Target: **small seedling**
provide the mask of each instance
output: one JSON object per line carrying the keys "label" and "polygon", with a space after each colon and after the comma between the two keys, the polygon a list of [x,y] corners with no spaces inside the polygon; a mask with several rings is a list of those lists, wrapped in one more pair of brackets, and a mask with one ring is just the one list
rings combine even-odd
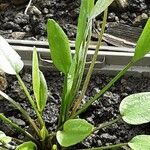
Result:
{"label": "small seedling", "polygon": [[[0,119],[26,136],[28,140],[24,141],[17,139],[14,140],[21,142],[22,143],[15,147],[9,144],[14,138],[7,136],[4,132],[0,131],[0,148],[3,149],[30,150],[63,150],[72,146],[83,141],[86,138],[96,131],[113,124],[122,119],[128,124],[137,125],[150,122],[150,92],[140,93],[131,95],[122,100],[119,108],[120,114],[118,117],[95,127],[84,119],[80,119],[79,115],[90,107],[90,105],[101,97],[120,77],[126,73],[126,71],[138,61],[142,59],[150,50],[150,19],[148,19],[147,23],[137,43],[134,55],[128,64],[102,89],[96,95],[92,97],[81,107],[81,102],[86,92],[90,80],[101,43],[103,34],[105,30],[108,10],[108,7],[114,0],[98,0],[94,5],[94,0],[82,0],[78,22],[77,33],[75,45],[75,54],[72,56],[68,38],[62,29],[53,19],[49,19],[47,23],[47,31],[51,57],[55,66],[64,76],[64,84],[62,92],[60,112],[58,120],[58,125],[55,132],[49,133],[45,125],[45,123],[42,117],[43,111],[46,105],[48,94],[47,84],[43,74],[40,70],[36,48],[33,49],[32,70],[32,82],[35,101],[33,100],[19,74],[24,65],[20,57],[0,35],[0,69],[9,74],[15,75],[27,97],[28,101],[34,110],[37,117],[36,121],[31,118],[26,110],[22,108],[20,104],[16,102],[4,92],[0,91],[0,95],[4,98],[22,113],[23,116],[33,129],[37,135],[33,135],[10,120],[4,114],[0,113]],[[94,55],[86,77],[83,84],[81,88],[81,81],[83,80],[83,76],[90,39],[91,39],[93,19],[102,13],[103,11],[104,13],[102,28],[100,33]],[[88,149],[91,150],[111,149],[126,146],[134,150],[150,150],[150,135],[138,135],[126,143],[122,143],[118,144]],[[77,94],[80,88],[82,89],[80,95]],[[87,149],[81,149],[84,150],[89,150]]]}

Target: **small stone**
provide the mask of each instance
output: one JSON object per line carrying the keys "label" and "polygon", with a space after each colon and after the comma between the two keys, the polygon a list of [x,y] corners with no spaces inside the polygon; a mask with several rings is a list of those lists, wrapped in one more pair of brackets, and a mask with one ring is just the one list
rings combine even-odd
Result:
{"label": "small stone", "polygon": [[25,37],[26,33],[24,32],[13,32],[12,35],[13,38],[16,39],[23,39]]}
{"label": "small stone", "polygon": [[13,116],[9,117],[9,118],[12,122],[18,124],[16,125],[25,126],[26,124],[22,119],[18,119]]}
{"label": "small stone", "polygon": [[28,10],[28,14],[31,15],[40,16],[42,14],[40,10],[35,6],[30,6]]}
{"label": "small stone", "polygon": [[3,91],[7,88],[7,82],[6,77],[4,72],[0,70],[0,90]]}
{"label": "small stone", "polygon": [[113,12],[111,12],[110,14],[109,12],[108,21],[112,22],[115,21],[116,14]]}
{"label": "small stone", "polygon": [[17,24],[11,21],[9,22],[7,22],[3,24],[3,28],[6,30],[8,30],[19,31],[20,30],[20,26]]}
{"label": "small stone", "polygon": [[44,8],[43,11],[44,14],[48,14],[49,12],[50,11],[46,8]]}
{"label": "small stone", "polygon": [[23,14],[24,13],[19,13],[15,16],[14,21],[15,23],[20,25],[24,25],[24,26],[29,23],[29,15]]}
{"label": "small stone", "polygon": [[134,27],[135,26],[140,26],[138,25],[145,26],[145,24],[148,18],[148,15],[146,13],[142,13],[142,15],[137,16],[133,22]]}

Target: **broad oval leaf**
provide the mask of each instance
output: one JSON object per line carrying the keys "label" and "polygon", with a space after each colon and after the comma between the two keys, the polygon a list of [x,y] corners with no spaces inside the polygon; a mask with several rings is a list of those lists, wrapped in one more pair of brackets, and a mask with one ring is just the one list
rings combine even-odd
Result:
{"label": "broad oval leaf", "polygon": [[149,18],[145,27],[138,41],[135,49],[135,53],[133,59],[134,63],[135,62],[139,60],[145,56],[150,50],[150,18]]}
{"label": "broad oval leaf", "polygon": [[142,92],[144,93],[133,94],[123,99],[123,100],[120,105],[120,108],[119,109],[122,116],[122,119],[126,122],[130,124],[136,125],[150,122],[150,92]]}
{"label": "broad oval leaf", "polygon": [[47,84],[45,78],[43,74],[39,69],[38,57],[37,52],[35,47],[33,52],[32,67],[32,75],[33,89],[36,100],[37,106],[39,111],[42,112],[45,107],[47,100],[48,92],[47,88]]}
{"label": "broad oval leaf", "polygon": [[16,150],[37,150],[37,148],[36,144],[30,141],[29,142],[25,142],[22,144],[18,146],[17,146]]}
{"label": "broad oval leaf", "polygon": [[22,70],[23,66],[24,65],[22,59],[21,61],[21,57],[18,54],[7,42],[1,35],[0,37],[0,69],[5,72],[9,74],[13,74],[14,75],[18,73]]}
{"label": "broad oval leaf", "polygon": [[92,125],[85,120],[83,119],[71,119],[65,122],[63,127],[63,131],[58,131],[56,135],[57,140],[61,146],[66,147],[70,147],[68,146],[74,145],[80,142],[85,139],[85,138],[91,134],[94,128],[93,125]]}
{"label": "broad oval leaf", "polygon": [[1,146],[1,142],[2,142],[6,144],[9,144],[7,143],[11,142],[12,138],[8,136],[6,136],[6,134],[4,132],[0,131],[0,144]]}
{"label": "broad oval leaf", "polygon": [[136,136],[129,142],[128,143],[129,147],[134,150],[150,150],[150,135],[140,135]]}
{"label": "broad oval leaf", "polygon": [[48,39],[50,50],[51,57],[53,61],[53,62],[57,69],[65,74],[67,74],[69,70],[72,60],[71,55],[71,51],[69,43],[69,41],[66,35],[62,29],[53,19],[49,19],[47,23],[47,29]]}
{"label": "broad oval leaf", "polygon": [[89,19],[92,20],[93,19],[104,11],[114,0],[98,0],[95,5],[91,12]]}

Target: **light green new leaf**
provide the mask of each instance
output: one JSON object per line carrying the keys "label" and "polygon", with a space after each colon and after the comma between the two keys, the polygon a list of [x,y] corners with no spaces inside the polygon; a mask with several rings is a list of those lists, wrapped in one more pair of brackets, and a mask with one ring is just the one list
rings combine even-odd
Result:
{"label": "light green new leaf", "polygon": [[46,81],[44,76],[42,72],[41,71],[39,72],[40,76],[40,95],[39,93],[40,97],[38,105],[40,105],[38,107],[41,112],[42,112],[46,105],[48,94],[48,90]]}
{"label": "light green new leaf", "polygon": [[135,62],[139,60],[145,56],[150,50],[150,18],[149,18],[145,27],[138,41],[135,49],[135,53],[133,59],[134,63]]}
{"label": "light green new leaf", "polygon": [[35,47],[33,52],[32,67],[32,75],[33,89],[36,100],[37,106],[39,111],[42,112],[45,106],[47,101],[47,97],[48,93],[46,81],[43,74],[39,69],[38,57],[37,52]]}
{"label": "light green new leaf", "polygon": [[82,0],[81,3],[80,12],[78,22],[77,34],[76,38],[76,42],[75,46],[77,51],[79,51],[82,41],[86,39],[87,33],[85,32],[89,31],[87,29],[88,18],[91,11],[94,5],[94,0]]}
{"label": "light green new leaf", "polygon": [[150,135],[137,135],[139,136],[135,136],[128,144],[131,149],[136,150],[150,150]]}
{"label": "light green new leaf", "polygon": [[[4,132],[0,131],[0,145],[4,144],[3,143],[8,144],[10,141],[11,143],[12,138],[8,136],[6,136],[6,134]],[[1,142],[2,142],[2,143],[1,143]]]}
{"label": "light green new leaf", "polygon": [[1,35],[0,38],[0,69],[9,74],[13,74],[14,75],[18,73],[22,70],[23,66],[24,65],[22,59],[21,61],[21,57],[18,54],[7,42]]}
{"label": "light green new leaf", "polygon": [[85,138],[91,134],[94,128],[93,125],[92,125],[85,120],[83,119],[71,119],[65,122],[63,127],[63,131],[58,131],[56,135],[57,140],[61,146],[66,147],[70,147],[68,146],[74,145],[80,142],[85,139]]}
{"label": "light green new leaf", "polygon": [[36,144],[30,141],[29,142],[25,142],[22,144],[18,146],[17,146],[16,150],[37,150],[37,148]]}
{"label": "light green new leaf", "polygon": [[36,100],[37,101],[39,101],[40,97],[39,93],[40,89],[40,81],[39,66],[38,57],[37,52],[35,47],[34,46],[32,61],[32,79],[33,89]]}
{"label": "light green new leaf", "polygon": [[72,60],[71,55],[71,51],[69,43],[69,41],[66,35],[62,29],[54,20],[50,19],[49,19],[47,23],[47,27],[48,41],[49,42],[51,58],[52,58],[53,62],[57,69],[65,74],[67,74],[69,70]]}
{"label": "light green new leaf", "polygon": [[42,141],[44,141],[48,135],[48,132],[45,126],[44,125],[40,131],[40,135],[42,139]]}
{"label": "light green new leaf", "polygon": [[92,20],[93,19],[103,12],[114,0],[98,0],[95,5],[91,12],[89,19]]}
{"label": "light green new leaf", "polygon": [[144,92],[142,93],[134,94],[127,97],[123,99],[123,100],[120,105],[120,108],[119,109],[121,114],[124,121],[130,124],[136,125],[150,122],[150,92]]}

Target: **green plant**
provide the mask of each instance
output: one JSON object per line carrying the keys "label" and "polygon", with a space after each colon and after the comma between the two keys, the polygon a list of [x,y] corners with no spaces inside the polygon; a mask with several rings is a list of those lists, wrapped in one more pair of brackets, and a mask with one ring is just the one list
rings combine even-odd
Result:
{"label": "green plant", "polygon": [[[9,74],[16,75],[19,82],[37,116],[38,123],[35,122],[21,106],[20,104],[16,102],[2,91],[0,91],[0,95],[4,98],[20,111],[24,117],[30,124],[37,136],[35,136],[21,128],[21,127],[14,123],[3,114],[0,114],[0,119],[14,128],[19,132],[23,133],[28,138],[27,142],[16,139],[15,140],[21,144],[15,148],[17,150],[36,150],[37,148],[40,150],[59,150],[67,148],[80,142],[94,132],[103,128],[111,125],[121,119],[130,124],[134,124],[134,125],[146,123],[150,121],[150,92],[131,95],[123,100],[120,106],[120,113],[121,115],[116,118],[95,127],[83,119],[77,117],[83,112],[96,100],[100,99],[101,96],[133,65],[147,54],[150,49],[150,18],[148,21],[141,36],[138,41],[135,49],[135,53],[130,62],[98,93],[93,97],[90,98],[86,104],[79,108],[84,95],[85,95],[88,85],[98,53],[105,27],[107,18],[108,7],[114,0],[98,0],[94,6],[94,0],[82,0],[81,5],[77,31],[74,56],[72,56],[68,38],[59,25],[53,20],[49,18],[47,25],[48,40],[50,47],[50,51],[51,57],[56,68],[64,74],[64,82],[60,112],[58,124],[56,132],[48,133],[42,115],[47,99],[47,85],[44,76],[39,68],[37,51],[35,47],[33,52],[32,69],[33,88],[35,100],[30,95],[19,74],[23,67],[23,63],[20,57],[8,44],[0,35],[0,69]],[[82,88],[81,94],[77,97],[83,76],[88,48],[91,37],[93,19],[104,11],[104,15],[101,33],[100,32],[94,55]],[[134,150],[150,150],[150,135],[138,135],[127,143],[124,143],[96,148],[91,148],[88,150],[97,150],[117,148],[124,146],[128,146]],[[14,147],[8,143],[14,138],[5,135],[1,130],[0,132],[0,147],[4,149],[8,148],[13,149]]]}

